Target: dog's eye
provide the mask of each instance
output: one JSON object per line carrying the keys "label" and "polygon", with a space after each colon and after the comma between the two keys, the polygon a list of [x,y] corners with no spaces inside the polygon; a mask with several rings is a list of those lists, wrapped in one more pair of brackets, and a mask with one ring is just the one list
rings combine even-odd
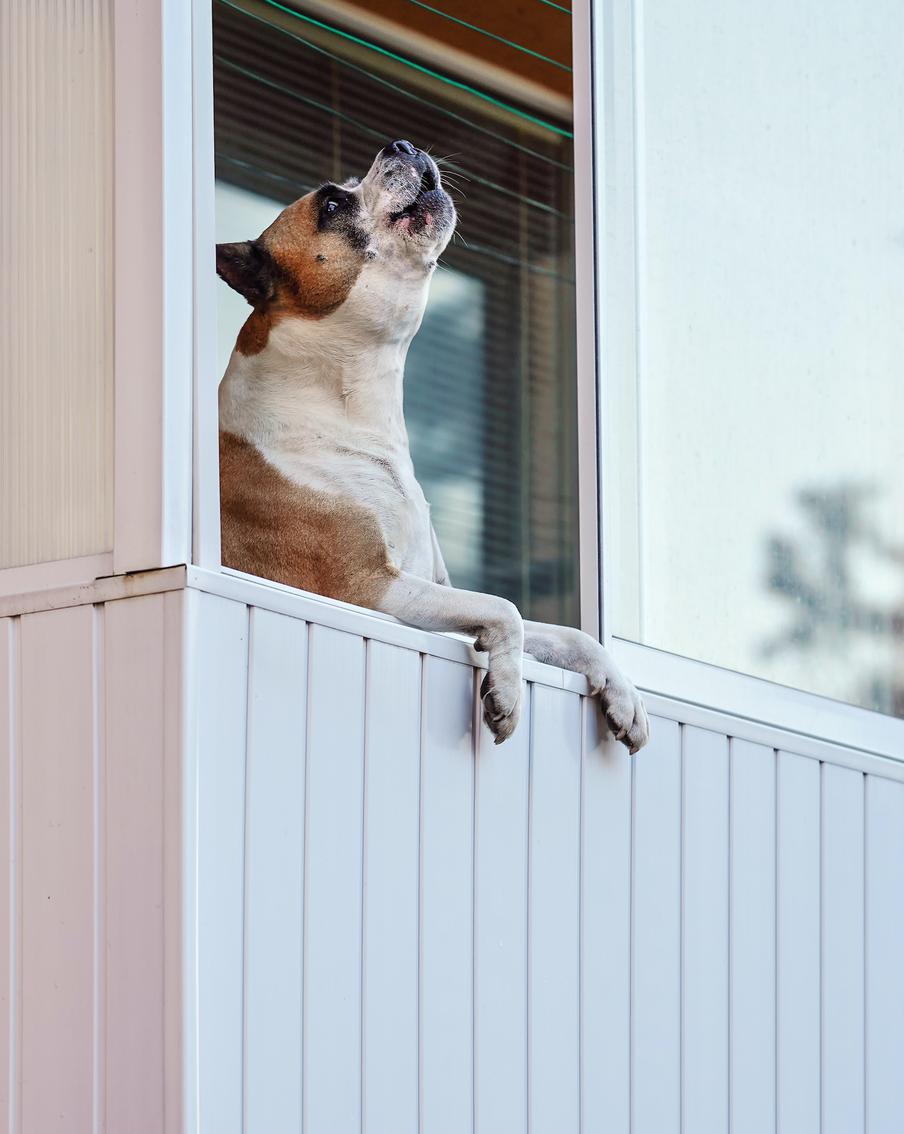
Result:
{"label": "dog's eye", "polygon": [[334,199],[327,199],[323,206],[323,211],[327,214],[333,214],[339,207],[339,202]]}

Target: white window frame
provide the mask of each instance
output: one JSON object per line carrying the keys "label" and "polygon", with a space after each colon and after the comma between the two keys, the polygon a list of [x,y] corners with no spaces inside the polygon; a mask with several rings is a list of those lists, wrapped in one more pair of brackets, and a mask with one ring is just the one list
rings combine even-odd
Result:
{"label": "white window frame", "polygon": [[[577,335],[580,595],[583,627],[605,643],[642,689],[666,698],[802,736],[826,740],[868,752],[904,760],[904,721],[614,636],[608,615],[617,599],[615,560],[607,534],[608,500],[637,512],[638,490],[629,461],[622,462],[617,486],[614,474],[622,441],[614,423],[625,420],[624,398],[635,398],[638,342],[637,313],[637,217],[642,179],[635,140],[643,111],[636,96],[638,13],[640,0],[575,0],[573,11]],[[164,26],[162,39],[171,68],[165,107],[191,94],[192,118],[168,133],[164,114],[161,145],[171,158],[164,181],[164,235],[184,231],[184,219],[167,194],[191,180],[193,218],[185,255],[170,254],[163,266],[163,294],[181,309],[172,313],[173,367],[186,366],[185,311],[191,312],[190,369],[193,374],[193,470],[191,562],[203,572],[239,575],[220,564],[217,420],[216,324],[211,0],[193,0],[182,9],[176,0],[159,0]],[[179,31],[190,42],[192,59],[188,74],[173,36]],[[164,396],[175,452],[181,453],[181,437]],[[172,276],[178,270],[193,284],[190,298],[180,291]],[[150,33],[135,28],[128,34],[133,43]],[[184,391],[174,395],[182,413]],[[361,611],[363,628],[373,614]],[[190,12],[188,33],[182,12]],[[117,456],[121,443],[117,417]],[[134,217],[138,205],[125,206]]]}
{"label": "white window frame", "polygon": [[[641,501],[635,461],[636,436],[626,440],[620,433],[620,423],[639,420],[638,364],[642,333],[642,279],[639,271],[644,178],[642,151],[637,142],[643,131],[641,0],[595,0],[589,40],[593,44],[595,97],[594,135],[596,214],[596,251],[598,268],[597,325],[603,329],[599,359],[601,420],[600,429],[604,456],[601,469],[601,514],[604,518],[600,610],[611,613],[634,581],[615,577],[617,562],[612,548],[613,508],[620,505],[639,515]],[[603,640],[641,688],[685,703],[898,759],[904,759],[904,720],[617,637],[612,632],[612,617],[602,619]]]}

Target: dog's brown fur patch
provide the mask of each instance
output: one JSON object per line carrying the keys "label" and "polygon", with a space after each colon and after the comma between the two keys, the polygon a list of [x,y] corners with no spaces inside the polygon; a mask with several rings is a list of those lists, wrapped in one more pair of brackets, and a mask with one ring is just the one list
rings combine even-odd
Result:
{"label": "dog's brown fur patch", "polygon": [[268,462],[255,446],[234,434],[220,431],[220,477],[222,561],[228,567],[368,608],[376,608],[385,590],[399,572],[390,562],[384,539],[374,516],[356,503],[294,484]]}
{"label": "dog's brown fur patch", "polygon": [[321,318],[338,309],[346,299],[365,262],[363,252],[341,232],[321,232],[318,228],[318,199],[316,193],[311,193],[286,207],[261,236],[260,242],[271,256],[277,270],[274,296],[263,306],[255,309],[241,329],[236,344],[237,351],[245,356],[260,353],[267,344],[271,328],[289,317]]}

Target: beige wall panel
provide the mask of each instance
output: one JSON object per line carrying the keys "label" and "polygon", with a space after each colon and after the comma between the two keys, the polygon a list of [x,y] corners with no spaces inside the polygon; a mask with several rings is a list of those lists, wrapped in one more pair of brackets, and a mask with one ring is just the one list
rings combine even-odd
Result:
{"label": "beige wall panel", "polygon": [[113,348],[112,329],[112,117],[111,0],[5,0],[0,6],[0,248],[3,265],[0,293],[0,568],[98,553],[112,549],[112,459]]}

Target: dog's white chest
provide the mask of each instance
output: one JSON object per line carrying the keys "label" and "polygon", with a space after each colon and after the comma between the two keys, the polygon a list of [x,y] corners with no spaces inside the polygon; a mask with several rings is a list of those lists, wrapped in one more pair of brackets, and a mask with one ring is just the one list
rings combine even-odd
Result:
{"label": "dog's white chest", "polygon": [[396,349],[387,359],[370,356],[337,379],[334,359],[343,355],[343,338],[324,325],[316,332],[325,335],[330,365],[300,369],[288,350],[278,349],[289,330],[277,329],[267,349],[248,360],[235,351],[220,388],[220,426],[252,442],[267,460],[292,482],[365,508],[376,517],[393,565],[425,578],[432,578],[434,558],[429,508],[414,472],[401,413],[401,357]]}

